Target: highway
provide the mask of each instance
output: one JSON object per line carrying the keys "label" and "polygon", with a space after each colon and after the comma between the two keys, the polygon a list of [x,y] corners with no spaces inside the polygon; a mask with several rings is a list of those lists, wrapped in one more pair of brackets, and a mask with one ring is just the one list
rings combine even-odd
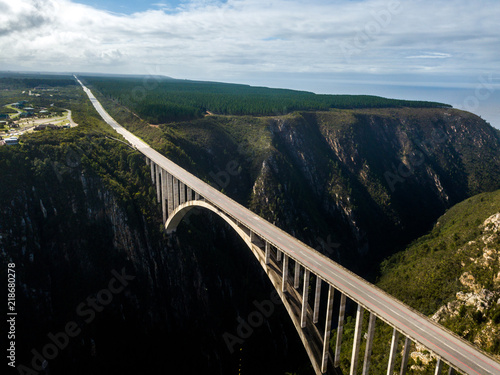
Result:
{"label": "highway", "polygon": [[96,109],[103,119],[137,149],[155,163],[181,181],[227,215],[241,223],[269,243],[337,289],[407,337],[424,346],[447,363],[467,374],[488,375],[500,375],[500,363],[480,351],[464,340],[454,335],[425,316],[413,310],[399,301],[290,235],[239,204],[177,165],[153,149],[147,144],[118,124],[104,109],[88,88],[87,88],[75,77],[82,86]]}

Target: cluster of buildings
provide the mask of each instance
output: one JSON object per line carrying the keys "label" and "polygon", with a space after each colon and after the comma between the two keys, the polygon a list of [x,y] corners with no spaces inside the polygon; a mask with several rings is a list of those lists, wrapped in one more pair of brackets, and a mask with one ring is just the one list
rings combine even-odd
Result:
{"label": "cluster of buildings", "polygon": [[[39,131],[49,129],[58,130],[62,128],[65,128],[66,126],[59,126],[52,124],[42,124],[35,126],[33,130],[35,131]],[[69,126],[69,125],[67,126],[68,128]]]}
{"label": "cluster of buildings", "polygon": [[27,107],[25,106],[29,103],[28,102],[23,100],[23,101],[18,102],[13,104],[13,108],[14,107],[23,111],[21,112],[20,116],[22,117],[26,117],[33,116],[35,113],[35,108],[31,107]]}
{"label": "cluster of buildings", "polygon": [[11,137],[1,140],[0,138],[0,146],[5,145],[15,145],[19,144],[19,140],[18,137]]}

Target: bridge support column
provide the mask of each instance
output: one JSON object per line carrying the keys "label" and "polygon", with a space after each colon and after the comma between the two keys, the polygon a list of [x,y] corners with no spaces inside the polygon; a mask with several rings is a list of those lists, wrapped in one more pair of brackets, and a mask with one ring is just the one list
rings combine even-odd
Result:
{"label": "bridge support column", "polygon": [[369,370],[371,359],[372,349],[375,329],[376,317],[373,313],[370,313],[367,338],[363,369],[362,375],[369,375]]}
{"label": "bridge support column", "polygon": [[180,204],[184,204],[186,201],[186,186],[183,182],[179,181],[180,195]]}
{"label": "bridge support column", "polygon": [[172,181],[173,178],[171,174],[167,173],[166,175],[167,183],[167,193],[168,215],[169,217],[175,208],[174,205],[173,184]]}
{"label": "bridge support column", "polygon": [[282,253],[278,248],[277,250],[277,261],[281,261],[282,259]]}
{"label": "bridge support column", "polygon": [[318,323],[319,319],[319,314],[321,287],[322,280],[317,275],[316,277],[315,298],[314,302],[313,319],[313,323]]}
{"label": "bridge support column", "polygon": [[288,261],[289,257],[285,254],[283,254],[283,267],[282,286],[282,291],[284,294],[287,290],[287,286],[288,270]]}
{"label": "bridge support column", "polygon": [[357,310],[355,330],[353,347],[351,361],[350,375],[357,375],[357,370],[361,340],[362,328],[363,322],[364,308],[358,304]]}
{"label": "bridge support column", "polygon": [[175,210],[179,205],[179,182],[174,176],[173,179],[173,204]]}
{"label": "bridge support column", "polygon": [[266,265],[270,264],[270,246],[269,242],[266,241],[265,244],[265,263]]}
{"label": "bridge support column", "polygon": [[186,186],[186,202],[188,202],[193,200],[192,193],[192,189]]}
{"label": "bridge support column", "polygon": [[454,368],[450,367],[448,373],[448,375],[454,375],[455,373],[455,372]]}
{"label": "bridge support column", "polygon": [[328,295],[327,310],[324,335],[322,359],[321,370],[322,373],[326,373],[328,364],[328,354],[332,319],[333,307],[334,289],[330,284],[329,286]]}
{"label": "bridge support column", "polygon": [[253,243],[254,243],[255,239],[255,234],[250,228],[250,237],[249,235],[250,239],[250,242]]}
{"label": "bridge support column", "polygon": [[157,196],[157,200],[160,205],[161,203],[161,169],[159,165],[156,165],[156,182]]}
{"label": "bridge support column", "polygon": [[304,273],[303,293],[302,300],[301,321],[301,328],[305,328],[306,326],[307,312],[308,301],[309,289],[309,285],[310,271],[306,269],[305,268]]}
{"label": "bridge support column", "polygon": [[150,159],[147,157],[145,157],[146,166],[147,164],[149,167],[150,163]]}
{"label": "bridge support column", "polygon": [[387,372],[387,375],[393,375],[396,360],[398,345],[399,336],[399,332],[395,329],[393,331],[391,346],[390,352],[389,361]]}
{"label": "bridge support column", "polygon": [[194,199],[196,200],[200,200],[200,196],[199,193],[195,192],[195,194],[193,195],[195,195]]}
{"label": "bridge support column", "polygon": [[410,352],[411,346],[411,342],[410,338],[406,337],[405,340],[403,355],[400,373],[400,375],[405,375],[407,369]]}
{"label": "bridge support column", "polygon": [[155,181],[155,164],[151,159],[150,163],[151,162],[150,166],[151,168],[151,176],[152,182],[154,185]]}
{"label": "bridge support column", "polygon": [[343,294],[341,296],[338,321],[337,336],[335,354],[334,363],[334,367],[339,367],[340,363],[340,355],[341,347],[343,332],[344,320],[346,304],[346,296],[347,295]]}
{"label": "bridge support column", "polygon": [[294,282],[294,288],[297,289],[299,288],[300,278],[300,264],[296,261],[295,262]]}
{"label": "bridge support column", "polygon": [[162,192],[161,196],[161,200],[163,217],[163,222],[165,225],[168,216],[167,215],[167,202],[168,196],[167,198],[168,193],[167,188],[167,173],[164,169],[160,169],[161,179],[161,192]]}
{"label": "bridge support column", "polygon": [[438,358],[435,370],[434,375],[440,375],[441,373],[443,363],[440,358]]}

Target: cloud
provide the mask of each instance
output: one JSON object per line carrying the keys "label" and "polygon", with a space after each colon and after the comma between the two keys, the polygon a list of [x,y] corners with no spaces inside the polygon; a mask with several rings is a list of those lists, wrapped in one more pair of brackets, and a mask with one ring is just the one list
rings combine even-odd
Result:
{"label": "cloud", "polygon": [[24,31],[31,31],[40,27],[53,19],[51,12],[54,10],[53,3],[45,3],[42,1],[20,2],[13,7],[8,3],[0,0],[0,36],[4,37],[17,32]]}
{"label": "cloud", "polygon": [[0,50],[9,52],[0,56],[0,66],[18,67],[22,69],[120,72],[127,73],[146,73],[152,69],[174,77],[224,80],[236,76],[258,72],[295,73],[299,72],[362,73],[389,74],[395,72],[454,73],[495,70],[500,59],[500,31],[495,15],[500,14],[500,2],[493,0],[478,0],[473,4],[464,0],[362,0],[358,1],[336,0],[312,0],[307,3],[296,0],[229,0],[225,2],[209,0],[184,1],[174,9],[163,3],[156,3],[153,10],[127,15],[107,12],[66,0],[17,0],[14,7],[10,1],[0,0]]}
{"label": "cloud", "polygon": [[406,58],[417,59],[444,59],[452,57],[452,55],[447,53],[431,52],[420,55],[409,56]]}

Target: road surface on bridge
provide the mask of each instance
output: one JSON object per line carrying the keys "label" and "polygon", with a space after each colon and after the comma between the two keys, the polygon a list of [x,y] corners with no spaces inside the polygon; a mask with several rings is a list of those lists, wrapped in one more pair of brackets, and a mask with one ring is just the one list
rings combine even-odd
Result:
{"label": "road surface on bridge", "polygon": [[177,165],[121,126],[107,113],[89,89],[84,86],[77,78],[98,112],[107,123],[120,134],[134,147],[155,163],[196,192],[220,210],[245,226],[309,270],[390,325],[409,338],[425,347],[454,367],[468,374],[487,375],[485,374],[500,375],[500,363],[486,355],[464,340],[453,334],[423,315],[413,310],[399,301],[290,235],[257,215]]}

